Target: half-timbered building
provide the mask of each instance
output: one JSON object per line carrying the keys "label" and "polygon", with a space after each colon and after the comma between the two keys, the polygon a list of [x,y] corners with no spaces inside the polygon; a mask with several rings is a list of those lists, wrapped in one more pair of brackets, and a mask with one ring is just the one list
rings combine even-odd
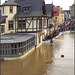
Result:
{"label": "half-timbered building", "polygon": [[[42,43],[43,39],[45,39],[46,36],[48,32],[48,21],[49,17],[47,16],[48,14],[46,13],[45,2],[44,0],[9,0],[7,1],[6,1],[1,5],[2,9],[2,19],[0,23],[1,23],[1,26],[4,26],[4,31],[1,40],[1,45],[0,43],[1,48],[0,53],[2,57],[9,57],[18,56],[20,52],[22,55],[26,52],[33,47],[38,45]],[[18,34],[21,37],[17,37]],[[28,36],[29,39],[25,38]],[[33,35],[32,36],[32,37],[29,36]],[[22,36],[20,35],[23,34]],[[29,35],[24,35],[27,34]],[[33,36],[34,35],[36,36]],[[16,37],[18,38],[15,38]]]}
{"label": "half-timbered building", "polygon": [[34,34],[36,38],[35,41],[36,39],[36,45],[40,44],[41,42],[42,44],[42,40],[46,37],[47,33],[47,28],[46,30],[47,24],[47,17],[45,5],[45,1],[43,0],[7,0],[9,1],[4,1],[6,2],[2,4],[2,10],[3,8],[2,12],[2,16],[8,16],[6,18],[5,29],[5,33],[25,33]]}

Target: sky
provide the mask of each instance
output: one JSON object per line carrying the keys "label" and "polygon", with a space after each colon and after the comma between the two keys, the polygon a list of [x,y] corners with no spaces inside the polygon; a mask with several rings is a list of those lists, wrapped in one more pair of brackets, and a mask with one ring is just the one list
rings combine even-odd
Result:
{"label": "sky", "polygon": [[[57,6],[59,6],[63,8],[63,10],[69,10],[69,6],[71,6],[74,2],[74,0],[53,0],[53,4]],[[46,5],[47,4],[51,4],[52,2],[52,0],[45,0]],[[1,0],[1,5],[4,1],[6,0]]]}

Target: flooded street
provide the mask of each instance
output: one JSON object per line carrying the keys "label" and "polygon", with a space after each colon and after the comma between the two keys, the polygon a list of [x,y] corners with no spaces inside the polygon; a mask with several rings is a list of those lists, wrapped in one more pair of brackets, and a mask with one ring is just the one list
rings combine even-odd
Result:
{"label": "flooded street", "polygon": [[[74,33],[72,33],[66,32],[66,33],[62,35],[58,38],[54,40],[53,45],[54,46],[50,46],[50,42],[49,41],[45,41],[40,47],[35,50],[30,54],[26,57],[20,60],[12,61],[1,61],[1,75],[74,75]],[[64,58],[61,58],[62,53],[64,56]]]}

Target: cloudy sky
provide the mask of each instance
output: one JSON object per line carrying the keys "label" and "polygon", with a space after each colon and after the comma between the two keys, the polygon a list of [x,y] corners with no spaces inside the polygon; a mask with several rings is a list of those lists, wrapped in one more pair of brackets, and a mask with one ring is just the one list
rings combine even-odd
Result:
{"label": "cloudy sky", "polygon": [[[53,0],[53,3],[54,5],[62,7],[64,10],[68,10],[69,9],[69,5],[70,7],[74,2],[74,0]],[[45,0],[45,3],[48,4],[52,3],[52,0]],[[6,0],[1,0],[1,4],[2,3]]]}

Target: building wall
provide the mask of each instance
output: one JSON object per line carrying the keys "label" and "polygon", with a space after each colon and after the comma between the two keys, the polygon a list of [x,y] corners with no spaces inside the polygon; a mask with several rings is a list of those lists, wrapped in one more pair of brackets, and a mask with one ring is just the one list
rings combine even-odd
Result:
{"label": "building wall", "polygon": [[[25,30],[29,31],[36,31],[36,27],[38,31],[39,29],[39,19],[35,18],[32,20],[32,18],[18,18],[16,21],[16,30],[18,28],[17,25],[18,25],[18,21],[25,20],[26,20],[26,29],[22,29],[22,31],[27,31]],[[21,31],[21,29],[18,29],[18,31]],[[28,29],[27,30],[27,28],[28,28]],[[33,27],[33,30],[32,29]]]}
{"label": "building wall", "polygon": [[0,8],[0,12],[2,10],[1,6]]}
{"label": "building wall", "polygon": [[67,20],[71,18],[71,16],[70,12],[64,11],[64,20],[66,24]]}
{"label": "building wall", "polygon": [[[32,32],[32,31],[36,31],[36,27],[39,32],[31,33],[30,34],[34,34],[36,38],[35,40],[36,40],[36,46],[37,44],[42,43],[43,39],[45,39],[46,36],[47,35],[47,29],[46,28],[47,27],[47,19],[43,17],[41,22],[42,22],[42,31],[39,31],[39,25],[40,25],[40,21],[39,21],[41,18],[38,19],[37,21],[37,18],[33,18],[33,21],[32,18],[18,18],[18,19],[16,19],[16,29],[17,29],[17,25],[18,25],[17,21],[20,21],[20,20],[26,20],[27,22],[26,22],[26,29],[22,29],[22,32],[25,32],[27,28],[29,29],[27,31],[31,31]],[[21,29],[18,29],[18,32],[21,32]],[[33,30],[32,30],[32,27],[33,27]],[[29,24],[30,23],[30,25]],[[29,27],[29,28],[28,27]],[[16,30],[17,31],[17,30]]]}
{"label": "building wall", "polygon": [[[16,21],[15,23],[15,20],[14,16],[17,12],[17,6],[13,6],[13,13],[8,12],[10,11],[10,6],[2,6],[2,16],[7,16],[6,21],[6,23],[1,25],[5,25],[5,33],[11,33],[11,32],[15,33],[15,25],[16,23],[16,29],[17,27],[18,22]],[[43,27],[41,32],[33,33],[30,34],[35,34],[35,36],[36,38],[35,37],[36,45],[37,45],[41,43],[42,43],[43,39],[45,38],[47,33],[47,29],[45,29],[43,28],[47,26],[47,19],[43,17],[42,20],[42,26],[44,25],[44,27]],[[36,29],[37,27],[39,31],[39,26],[41,23],[39,21],[41,20],[38,20],[42,18],[41,17],[38,19],[36,18],[35,17],[33,21],[32,18],[26,18],[27,22],[26,23],[26,29],[29,28],[27,31],[32,31],[31,27],[32,29],[32,24],[33,26],[33,28],[36,28],[32,30],[35,31],[36,31]],[[14,29],[9,29],[9,21],[14,21],[14,26],[13,24]],[[17,18],[19,19],[15,19],[17,20],[25,20],[25,18]],[[4,14],[3,11],[3,7],[4,9]],[[20,28],[19,31],[22,31],[21,30]],[[22,30],[23,31],[25,31],[25,29]],[[37,19],[37,20],[36,21],[36,19]],[[29,24],[30,24],[30,25],[29,26]]]}
{"label": "building wall", "polygon": [[22,42],[17,42],[19,43],[15,42],[17,43],[10,43],[0,44],[1,50],[0,48],[0,53],[1,57],[14,57],[18,56],[23,55],[33,48],[35,47],[35,37],[31,37],[31,38],[27,40]]}
{"label": "building wall", "polygon": [[[60,23],[60,8],[56,6],[54,6],[53,9],[53,15],[54,17],[53,18],[58,21],[58,26]],[[57,19],[54,18],[58,17],[57,18]]]}
{"label": "building wall", "polygon": [[60,8],[59,15],[59,20],[58,23],[59,21],[59,25],[64,23],[64,13],[62,8]]}
{"label": "building wall", "polygon": [[74,18],[75,16],[75,4],[73,4],[70,8],[71,17]]}
{"label": "building wall", "polygon": [[[13,13],[11,13],[9,12],[10,6],[3,6],[4,8],[4,14],[2,9],[2,16],[7,16],[6,20],[5,29],[5,33],[15,32],[15,21],[14,16],[17,12],[17,6],[13,6]],[[11,29],[10,31],[9,26],[9,21],[14,21],[14,29]]]}
{"label": "building wall", "polygon": [[64,13],[60,13],[59,20],[59,24],[63,24],[64,22]]}

